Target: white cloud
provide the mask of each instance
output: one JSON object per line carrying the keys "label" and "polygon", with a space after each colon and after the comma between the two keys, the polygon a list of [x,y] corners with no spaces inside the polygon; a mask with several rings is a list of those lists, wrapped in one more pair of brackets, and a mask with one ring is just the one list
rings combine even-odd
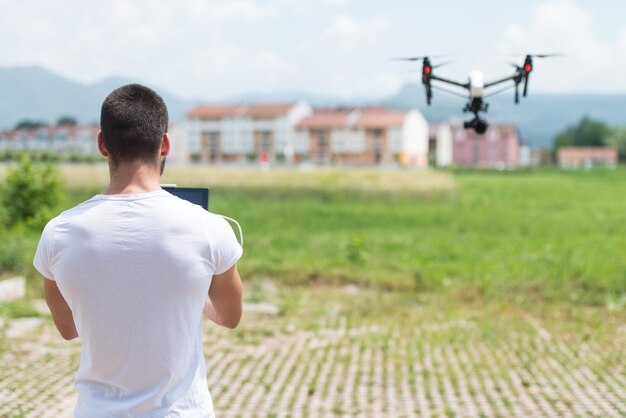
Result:
{"label": "white cloud", "polygon": [[359,21],[344,15],[337,15],[333,19],[330,25],[325,29],[311,42],[305,46],[305,49],[322,48],[332,48],[337,54],[342,55],[359,51],[378,44],[380,35],[389,25],[388,20],[383,17],[379,17],[369,20]]}
{"label": "white cloud", "polygon": [[[626,66],[626,25],[613,18],[611,27],[599,17],[610,12],[594,9],[592,14],[574,3],[582,0],[536,2],[529,21],[522,24],[507,12],[493,17],[500,22],[510,18],[513,23],[498,30],[493,41],[493,27],[486,23],[482,27],[490,40],[477,42],[478,34],[460,26],[438,26],[440,33],[407,17],[420,7],[396,8],[347,0],[182,0],[175,2],[164,0],[60,0],[53,2],[42,0],[0,0],[0,66],[39,64],[76,80],[94,82],[109,76],[127,76],[163,87],[181,95],[199,97],[225,97],[252,90],[307,90],[317,94],[374,96],[392,94],[410,76],[403,76],[405,70],[420,67],[405,63],[391,63],[388,57],[439,50],[448,51],[460,43],[466,56],[457,59],[458,65],[445,68],[441,75],[464,80],[469,69],[486,69],[486,79],[498,78],[512,71],[506,61],[482,51],[518,52],[520,60],[526,52],[566,52],[568,57],[537,61],[530,85],[531,91],[626,91],[626,80],[621,72]],[[434,13],[431,20],[442,18]]]}
{"label": "white cloud", "polygon": [[[258,90],[260,86],[267,89],[279,88],[282,79],[292,75],[296,72],[297,66],[276,53],[268,50],[256,50],[241,47],[219,36],[211,40],[204,42],[196,48],[184,51],[177,55],[176,60],[166,67],[156,70],[152,75],[160,85],[178,85],[178,91],[190,97],[197,96],[213,99],[228,96],[244,91]],[[237,86],[237,90],[233,90],[233,86]]]}
{"label": "white cloud", "polygon": [[406,82],[411,81],[416,82],[418,73],[411,75],[400,75],[394,72],[381,70],[369,73],[355,74],[345,71],[334,71],[329,74],[329,81],[333,94],[348,100],[354,97],[365,98],[375,98],[384,97],[399,90]]}
{"label": "white cloud", "polygon": [[76,0],[66,0],[61,4],[42,1],[28,2],[9,2],[5,0],[4,9],[11,12],[0,14],[0,48],[3,52],[0,65],[37,64],[77,80],[90,83],[112,75],[129,76],[147,82],[157,82],[179,94],[190,96],[205,95],[211,93],[228,94],[234,83],[244,86],[252,81],[265,85],[274,85],[281,77],[294,71],[295,65],[270,48],[255,48],[238,44],[224,36],[231,24],[246,25],[274,18],[280,12],[274,3],[245,0],[188,0],[175,3],[169,2],[114,0],[84,4]]}
{"label": "white cloud", "polygon": [[322,10],[328,8],[345,6],[349,4],[351,0],[279,0],[280,3],[286,5],[295,10],[301,12],[309,12],[313,10]]}
{"label": "white cloud", "polygon": [[546,91],[588,91],[623,92],[626,88],[626,79],[622,76],[626,63],[626,24],[621,31],[621,37],[607,41],[599,38],[597,28],[603,23],[592,21],[590,14],[570,1],[553,1],[539,5],[534,9],[531,23],[525,27],[518,25],[509,25],[504,34],[503,40],[495,46],[500,52],[522,54],[527,53],[550,53],[557,52],[566,53],[565,57],[536,61],[535,68],[531,81],[531,87]]}
{"label": "white cloud", "polygon": [[189,0],[188,9],[193,15],[213,21],[223,21],[237,19],[244,19],[255,20],[270,16],[274,16],[278,14],[278,7],[274,4],[248,0],[214,0],[210,1],[204,0]]}

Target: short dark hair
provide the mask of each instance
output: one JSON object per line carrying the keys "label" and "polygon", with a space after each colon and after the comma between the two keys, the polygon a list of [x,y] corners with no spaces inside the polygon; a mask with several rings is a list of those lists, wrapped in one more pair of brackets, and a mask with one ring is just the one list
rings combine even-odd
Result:
{"label": "short dark hair", "polygon": [[110,159],[114,166],[121,162],[140,161],[151,165],[156,163],[156,157],[160,148],[162,139],[168,128],[168,113],[167,108],[161,96],[151,89],[145,86],[137,84],[128,84],[114,90],[107,96],[102,105],[100,123],[103,141],[110,155]]}

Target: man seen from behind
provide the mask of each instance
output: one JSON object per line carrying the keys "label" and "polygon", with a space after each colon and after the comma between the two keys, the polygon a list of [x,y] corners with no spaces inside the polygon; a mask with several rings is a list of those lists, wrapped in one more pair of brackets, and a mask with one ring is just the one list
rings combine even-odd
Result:
{"label": "man seen from behind", "polygon": [[116,89],[105,99],[101,111],[101,130],[97,139],[100,153],[108,159],[110,182],[103,192],[51,220],[43,230],[33,264],[44,277],[45,297],[58,330],[65,339],[80,338],[82,344],[81,359],[75,382],[79,396],[74,417],[214,417],[212,400],[207,387],[205,361],[202,348],[203,315],[220,325],[230,328],[238,326],[242,311],[242,286],[236,265],[243,251],[229,225],[224,219],[160,189],[160,177],[170,148],[167,108],[161,97],[151,89],[133,83]]}

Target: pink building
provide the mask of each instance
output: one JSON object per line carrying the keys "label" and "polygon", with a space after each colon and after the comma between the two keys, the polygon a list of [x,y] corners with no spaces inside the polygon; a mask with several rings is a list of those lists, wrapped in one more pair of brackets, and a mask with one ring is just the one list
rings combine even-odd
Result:
{"label": "pink building", "polygon": [[437,155],[438,165],[443,166],[451,164],[460,166],[489,167],[503,168],[508,167],[516,167],[520,165],[520,141],[516,126],[508,124],[491,125],[485,134],[479,135],[470,129],[465,129],[460,125],[455,124],[447,125],[440,125],[437,134],[437,149]]}
{"label": "pink building", "polygon": [[559,165],[564,168],[574,168],[583,167],[587,168],[599,166],[604,167],[613,167],[617,165],[618,159],[618,151],[616,148],[608,147],[562,147],[558,149],[557,158]]}

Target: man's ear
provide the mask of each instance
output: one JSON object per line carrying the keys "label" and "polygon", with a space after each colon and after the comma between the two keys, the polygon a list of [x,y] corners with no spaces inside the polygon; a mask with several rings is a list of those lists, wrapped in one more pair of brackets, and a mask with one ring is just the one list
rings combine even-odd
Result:
{"label": "man's ear", "polygon": [[102,132],[99,132],[97,138],[98,148],[101,155],[108,158],[109,157],[109,153],[104,143]]}
{"label": "man's ear", "polygon": [[160,152],[160,156],[166,157],[165,156],[169,155],[171,146],[169,137],[168,133],[165,133],[162,139],[161,147]]}

